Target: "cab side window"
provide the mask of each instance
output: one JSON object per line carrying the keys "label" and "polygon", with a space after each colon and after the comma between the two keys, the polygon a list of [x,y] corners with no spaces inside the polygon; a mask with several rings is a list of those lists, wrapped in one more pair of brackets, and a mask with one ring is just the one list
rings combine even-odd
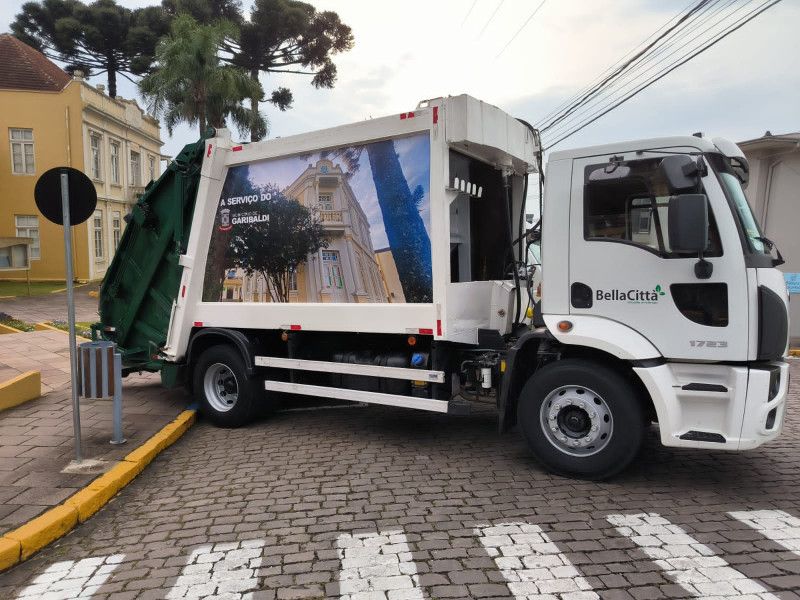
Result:
{"label": "cab side window", "polygon": [[[599,164],[586,167],[584,183],[584,238],[589,241],[613,241],[637,246],[666,258],[683,258],[687,255],[672,252],[669,246],[668,231],[668,209],[670,197],[666,182],[659,169],[661,157],[624,162]],[[709,205],[709,246],[704,256],[722,256],[721,242],[711,207]]]}

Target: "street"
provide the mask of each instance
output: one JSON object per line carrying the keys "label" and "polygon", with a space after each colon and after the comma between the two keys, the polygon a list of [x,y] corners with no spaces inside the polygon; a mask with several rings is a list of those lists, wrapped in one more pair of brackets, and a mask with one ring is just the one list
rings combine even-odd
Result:
{"label": "street", "polygon": [[[633,467],[610,482],[592,483],[551,476],[531,459],[518,432],[498,436],[491,412],[459,418],[377,407],[287,411],[243,429],[224,431],[201,421],[96,516],[30,560],[0,576],[1,598],[370,598],[560,598],[564,600],[599,598],[800,598],[800,509],[798,388],[794,384],[783,437],[753,452],[731,453],[660,448],[654,428]],[[793,361],[794,382],[798,381],[798,363]]]}

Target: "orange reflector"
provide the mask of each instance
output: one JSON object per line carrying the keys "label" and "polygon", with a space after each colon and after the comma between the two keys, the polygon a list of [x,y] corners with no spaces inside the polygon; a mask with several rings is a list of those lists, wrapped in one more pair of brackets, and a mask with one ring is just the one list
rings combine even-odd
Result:
{"label": "orange reflector", "polygon": [[409,336],[407,340],[407,342],[409,346],[413,346],[416,345],[417,341],[415,336]]}
{"label": "orange reflector", "polygon": [[560,332],[569,332],[573,327],[573,326],[572,322],[568,321],[564,320],[566,321],[562,321],[558,322],[557,326]]}

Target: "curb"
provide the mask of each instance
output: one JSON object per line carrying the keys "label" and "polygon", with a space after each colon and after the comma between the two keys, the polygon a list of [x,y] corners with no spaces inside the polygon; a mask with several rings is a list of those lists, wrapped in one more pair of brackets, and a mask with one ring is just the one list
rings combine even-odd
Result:
{"label": "curb", "polygon": [[41,376],[40,371],[36,370],[23,373],[7,381],[0,383],[0,412],[11,408],[40,397],[41,395]]}
{"label": "curb", "polygon": [[[34,329],[37,331],[56,331],[69,336],[69,332],[51,325],[45,322],[39,322],[34,324]],[[91,341],[90,339],[76,334],[76,339],[84,341]]]}
{"label": "curb", "polygon": [[61,505],[54,507],[20,527],[0,537],[0,572],[5,570],[25,560],[52,542],[65,535],[79,523],[83,523],[97,512],[123,488],[135,478],[159,453],[179,439],[195,421],[197,411],[188,409],[137,448],[123,458],[118,464],[67,499]]}
{"label": "curb", "polygon": [[25,333],[23,331],[10,326],[0,323],[0,334],[1,334]]}
{"label": "curb", "polygon": [[790,356],[795,357],[800,357],[800,348],[790,348],[789,353]]}

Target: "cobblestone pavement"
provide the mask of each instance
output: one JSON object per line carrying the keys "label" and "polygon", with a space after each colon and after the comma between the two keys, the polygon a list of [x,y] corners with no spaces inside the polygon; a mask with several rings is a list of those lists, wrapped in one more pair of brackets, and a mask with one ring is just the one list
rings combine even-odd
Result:
{"label": "cobblestone pavement", "polygon": [[[785,435],[756,451],[733,453],[660,448],[654,430],[634,466],[610,483],[583,482],[549,475],[530,458],[519,434],[497,435],[491,414],[454,417],[377,407],[285,412],[241,430],[225,431],[200,422],[95,517],[33,559],[0,576],[0,598],[306,598],[339,597],[347,599],[535,598],[561,600],[678,598],[682,597],[800,600],[800,394],[794,384]],[[800,363],[793,363],[794,382],[798,382]]]}
{"label": "cobblestone pavement", "polygon": [[[17,319],[31,323],[56,320],[67,321],[67,308],[66,291],[35,296],[21,296],[14,298],[0,299],[0,312],[6,313]],[[75,288],[76,321],[94,322],[98,320],[98,300],[88,295],[89,291],[100,289],[98,283],[87,284]]]}
{"label": "cobblestone pavement", "polygon": [[[0,413],[0,535],[23,524],[48,509],[61,503],[68,497],[93,480],[97,475],[61,473],[74,457],[74,445],[71,394],[69,388],[62,387],[40,398]],[[181,390],[167,391],[161,387],[159,376],[151,374],[138,375],[134,374],[123,380],[123,431],[128,442],[120,446],[109,445],[113,430],[111,401],[81,399],[83,457],[106,461],[109,468],[177,416],[186,407],[187,397]],[[52,332],[55,336],[69,337],[57,332]],[[31,332],[14,336],[33,336]],[[6,596],[0,591],[0,600]]]}

